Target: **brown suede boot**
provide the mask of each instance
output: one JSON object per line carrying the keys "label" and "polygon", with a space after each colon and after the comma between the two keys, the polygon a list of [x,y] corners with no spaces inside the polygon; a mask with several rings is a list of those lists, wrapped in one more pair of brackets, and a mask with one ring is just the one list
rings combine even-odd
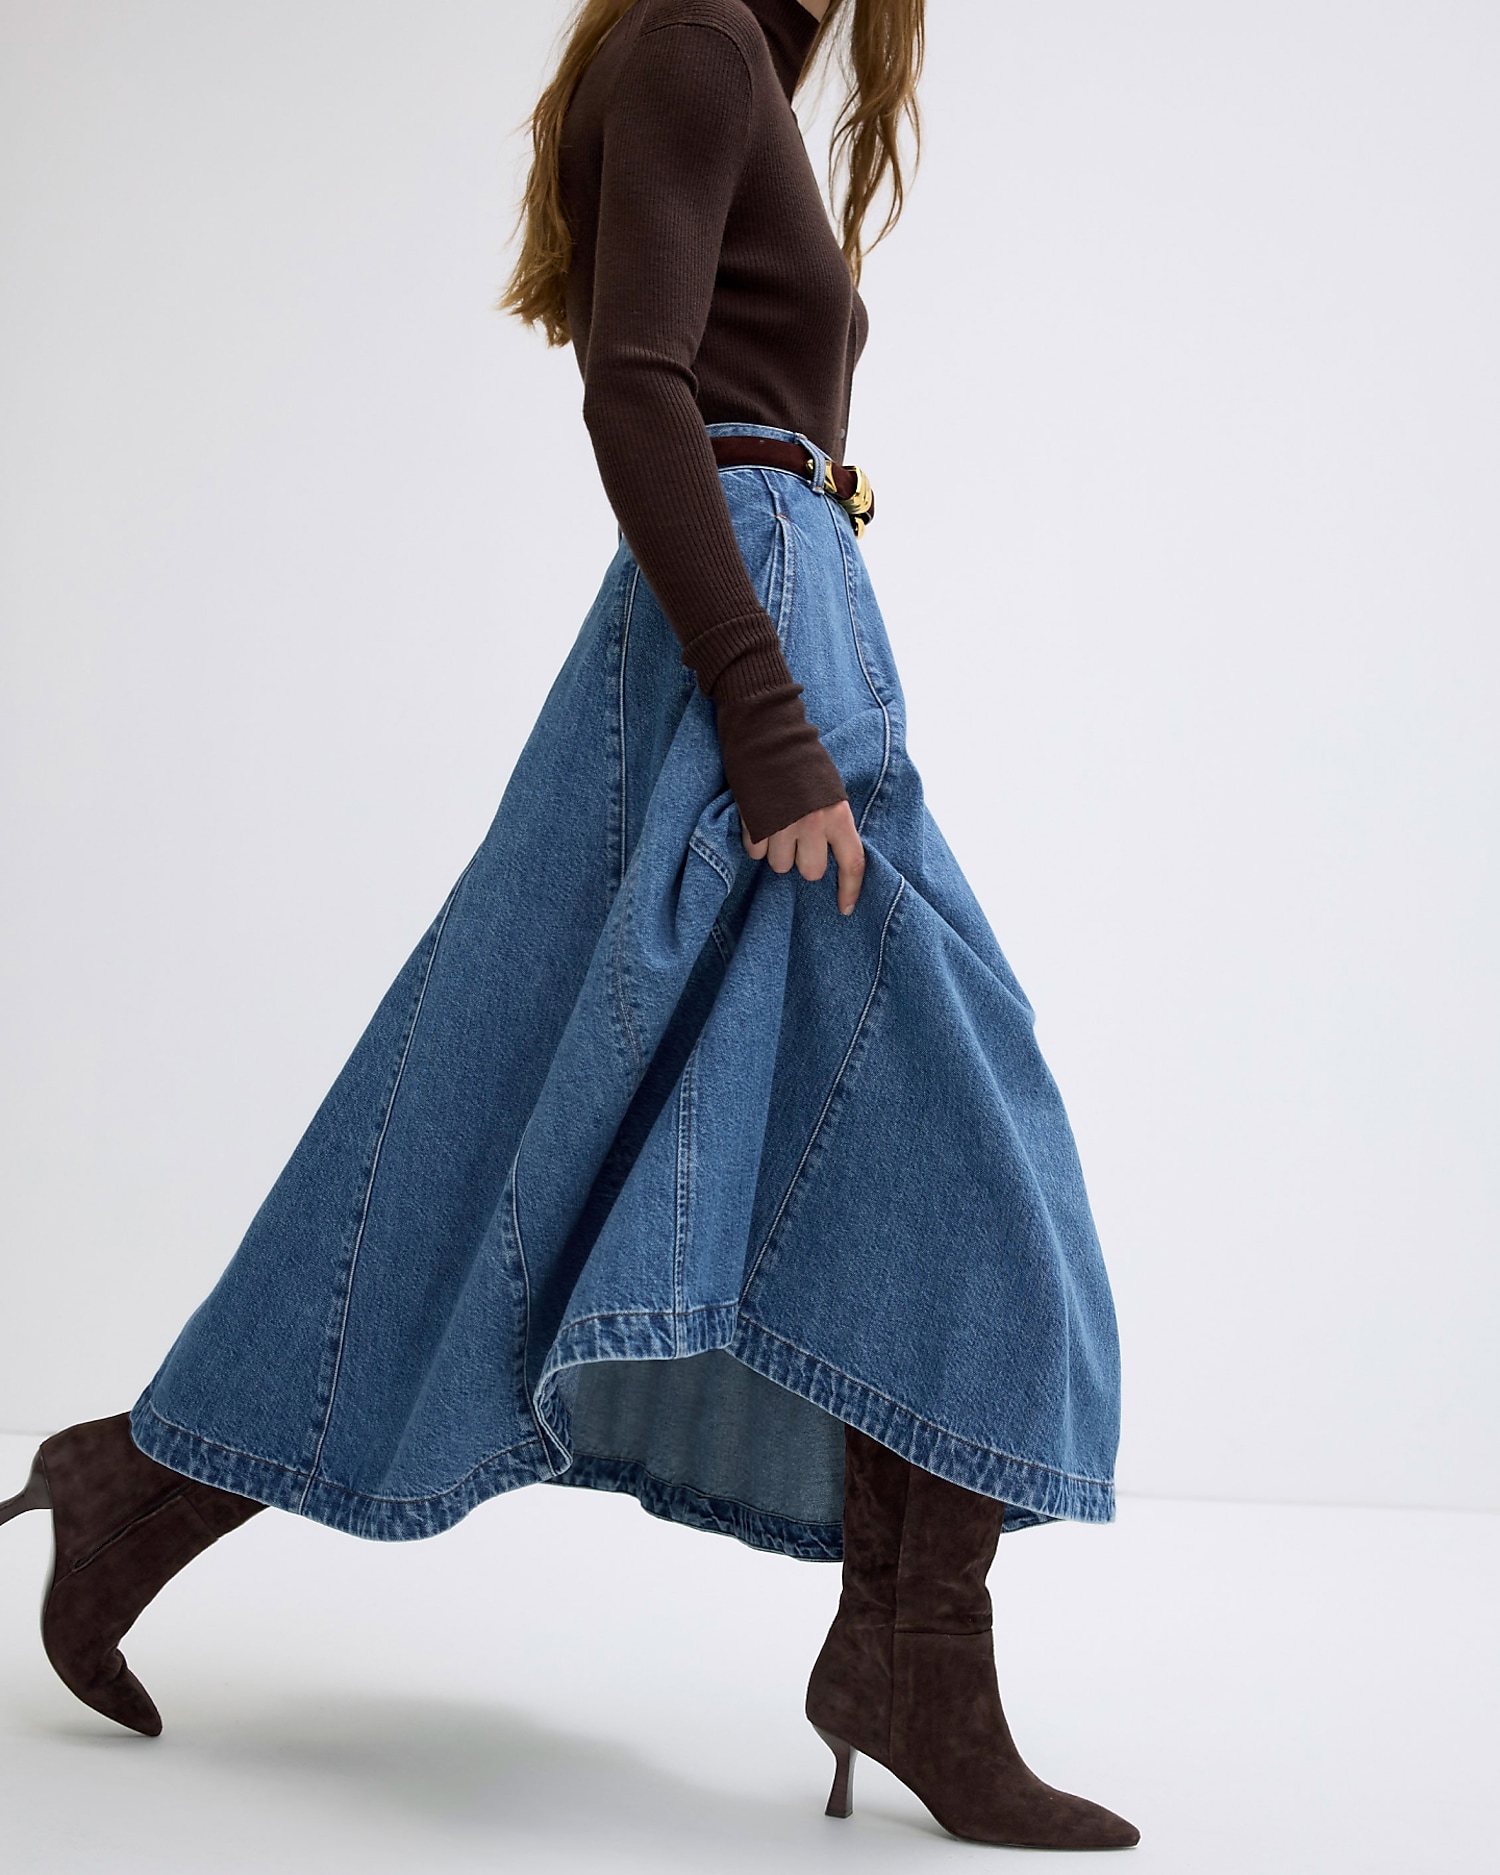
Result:
{"label": "brown suede boot", "polygon": [[1136,1828],[1100,1806],[1045,1786],[1023,1763],[1011,1738],[998,1691],[993,1656],[991,1606],[985,1583],[999,1539],[1003,1505],[916,1468],[854,1429],[846,1427],[845,1559],[839,1611],[813,1670],[807,1694],[806,1715],[835,1753],[836,1773],[828,1813],[846,1817],[852,1810],[851,1781],[854,1758],[861,1751],[889,1768],[954,1836],[985,1843],[1059,1849],[1124,1848],[1140,1840]]}
{"label": "brown suede boot", "polygon": [[212,1543],[265,1507],[259,1503],[197,1482],[157,1464],[134,1446],[127,1414],[68,1428],[42,1442],[24,1491],[0,1506],[0,1524],[29,1509],[51,1507],[54,1533],[54,1569],[41,1616],[46,1655],[65,1685],[84,1703],[116,1722],[149,1736],[159,1735],[163,1725],[154,1703],[127,1666],[117,1644],[165,1583]]}

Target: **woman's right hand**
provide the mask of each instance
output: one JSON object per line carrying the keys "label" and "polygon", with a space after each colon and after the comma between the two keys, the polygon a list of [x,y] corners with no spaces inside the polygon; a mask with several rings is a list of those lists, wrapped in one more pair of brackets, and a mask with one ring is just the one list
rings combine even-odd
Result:
{"label": "woman's right hand", "polygon": [[802,878],[812,881],[820,880],[826,871],[830,849],[838,868],[837,900],[840,914],[852,913],[860,892],[865,869],[864,847],[847,800],[817,809],[760,841],[751,841],[742,824],[742,843],[747,854],[754,859],[766,858],[774,871],[785,874],[795,865]]}

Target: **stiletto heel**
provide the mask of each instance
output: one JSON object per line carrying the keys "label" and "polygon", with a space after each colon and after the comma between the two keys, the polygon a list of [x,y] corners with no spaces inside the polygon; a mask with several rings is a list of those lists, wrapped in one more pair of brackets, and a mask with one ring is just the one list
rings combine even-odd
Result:
{"label": "stiletto heel", "polygon": [[853,1811],[852,1788],[853,1767],[859,1753],[850,1744],[815,1724],[814,1728],[835,1756],[835,1774],[825,1814],[832,1817],[848,1818]]}
{"label": "stiletto heel", "polygon": [[51,1508],[51,1497],[40,1451],[35,1456],[29,1479],[21,1492],[0,1504],[0,1525],[32,1509]]}

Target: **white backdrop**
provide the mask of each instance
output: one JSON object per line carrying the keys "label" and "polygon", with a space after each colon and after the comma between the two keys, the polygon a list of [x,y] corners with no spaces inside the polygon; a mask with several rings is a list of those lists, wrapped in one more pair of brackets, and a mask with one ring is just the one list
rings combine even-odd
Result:
{"label": "white backdrop", "polygon": [[[1141,1491],[1382,1504],[1500,1507],[1495,1397],[1497,442],[1500,13],[1487,1],[935,0],[926,99],[930,141],[906,222],[867,274],[874,333],[858,384],[850,447],[881,491],[869,552],[893,633],[929,797],[1032,997],[1077,1128],[1120,1305],[1127,1371],[1122,1485]],[[0,7],[0,596],[4,626],[2,1428],[46,1427],[127,1405],[225,1259],[384,988],[478,840],[614,542],[581,427],[575,365],[493,314],[522,148],[510,134],[538,89],[561,6],[513,0],[5,0]]]}

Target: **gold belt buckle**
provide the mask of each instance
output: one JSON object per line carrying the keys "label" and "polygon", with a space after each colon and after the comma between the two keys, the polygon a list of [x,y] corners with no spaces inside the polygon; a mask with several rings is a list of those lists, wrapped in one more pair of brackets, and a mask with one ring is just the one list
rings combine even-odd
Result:
{"label": "gold belt buckle", "polygon": [[839,495],[834,480],[832,463],[829,459],[825,464],[824,492],[833,498],[850,515],[856,537],[860,537],[868,524],[873,521],[875,507],[873,489],[864,471],[855,464],[848,464],[855,477],[855,488],[853,494],[846,498]]}

